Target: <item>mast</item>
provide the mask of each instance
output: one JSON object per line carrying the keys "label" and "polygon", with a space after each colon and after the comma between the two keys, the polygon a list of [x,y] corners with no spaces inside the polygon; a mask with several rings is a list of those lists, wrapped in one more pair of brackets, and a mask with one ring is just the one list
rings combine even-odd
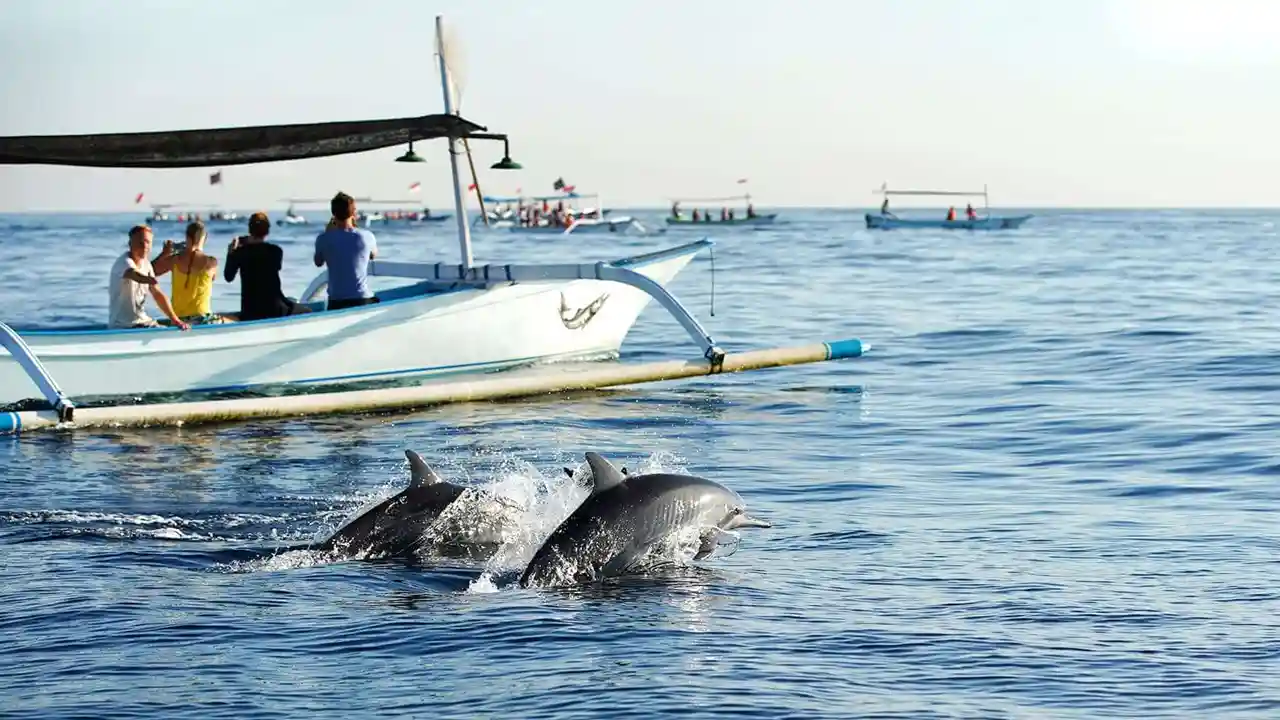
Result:
{"label": "mast", "polygon": [[[463,187],[459,171],[457,140],[451,136],[447,139],[451,164],[461,263],[468,268],[474,265],[471,246],[471,240],[464,199]],[[443,33],[443,17],[436,15],[436,46],[441,78],[445,114],[455,114],[450,71],[445,59]]]}

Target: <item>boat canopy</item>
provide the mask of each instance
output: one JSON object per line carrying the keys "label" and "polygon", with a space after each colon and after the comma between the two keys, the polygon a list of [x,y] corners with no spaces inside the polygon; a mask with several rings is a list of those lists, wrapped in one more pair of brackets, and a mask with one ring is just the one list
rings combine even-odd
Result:
{"label": "boat canopy", "polygon": [[985,196],[987,191],[943,191],[921,190],[893,190],[881,189],[879,193],[887,195],[907,195],[930,196]]}
{"label": "boat canopy", "polygon": [[175,168],[237,165],[321,157],[364,152],[420,140],[445,137],[462,138],[487,128],[455,115],[435,114],[408,118],[154,132],[71,135],[0,137],[0,164],[37,164],[91,167],[150,168]]}
{"label": "boat canopy", "polygon": [[738,195],[721,197],[701,198],[677,198],[672,201],[682,203],[687,202],[691,203],[716,202],[724,202],[740,200],[750,201],[752,196],[748,193],[743,195]]}
{"label": "boat canopy", "polygon": [[492,196],[486,195],[482,198],[485,203],[509,203],[527,201],[552,201],[572,199],[590,198],[599,197],[595,194],[582,194],[574,192],[562,194],[539,196]]}

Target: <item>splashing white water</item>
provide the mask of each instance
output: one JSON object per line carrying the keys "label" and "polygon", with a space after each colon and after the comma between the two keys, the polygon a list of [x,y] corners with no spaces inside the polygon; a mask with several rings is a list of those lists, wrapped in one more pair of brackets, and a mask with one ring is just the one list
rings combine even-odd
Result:
{"label": "splashing white water", "polygon": [[[557,469],[549,478],[532,465],[524,462],[514,462],[486,490],[512,500],[523,509],[523,516],[516,525],[516,531],[485,564],[480,576],[470,583],[467,592],[479,594],[497,592],[499,588],[496,578],[513,571],[520,572],[524,569],[546,539],[590,494],[587,468],[584,462],[576,467],[572,479]],[[670,453],[660,452],[649,456],[634,469],[633,473],[681,472],[678,459]],[[689,558],[698,549],[696,537]]]}

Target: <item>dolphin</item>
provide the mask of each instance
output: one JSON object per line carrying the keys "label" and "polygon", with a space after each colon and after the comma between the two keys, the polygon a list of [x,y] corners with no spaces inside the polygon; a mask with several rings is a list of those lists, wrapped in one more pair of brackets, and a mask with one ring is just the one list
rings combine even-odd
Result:
{"label": "dolphin", "polygon": [[481,490],[453,484],[441,479],[415,451],[407,450],[405,454],[410,463],[411,479],[406,489],[372,508],[348,523],[314,550],[351,556],[413,558],[421,549],[447,556],[486,559],[493,554],[520,522],[522,509],[513,503]]}
{"label": "dolphin", "polygon": [[712,555],[723,533],[745,527],[771,527],[770,522],[747,515],[744,501],[735,491],[705,478],[679,474],[625,474],[597,453],[585,453],[591,473],[592,491],[589,497],[548,537],[527,565],[518,583],[523,587],[592,582],[640,568],[650,551],[686,528],[698,528],[700,542],[695,561]]}

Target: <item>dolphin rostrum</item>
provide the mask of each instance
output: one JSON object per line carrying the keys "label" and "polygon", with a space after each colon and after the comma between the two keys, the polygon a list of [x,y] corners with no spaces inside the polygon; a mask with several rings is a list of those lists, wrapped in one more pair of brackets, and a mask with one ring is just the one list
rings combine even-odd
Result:
{"label": "dolphin rostrum", "polygon": [[411,558],[420,550],[445,555],[484,559],[493,554],[519,523],[522,511],[515,504],[478,489],[453,484],[441,479],[415,451],[406,450],[411,470],[411,481],[405,490],[375,506],[344,526],[315,549],[327,553],[338,552],[350,556]]}
{"label": "dolphin rostrum", "polygon": [[592,494],[549,536],[530,561],[520,579],[520,586],[542,586],[595,581],[639,568],[648,553],[685,529],[698,528],[700,544],[694,560],[706,558],[714,551],[722,533],[745,527],[771,527],[769,522],[748,516],[743,499],[734,491],[708,479],[682,474],[625,474],[597,453],[589,452],[585,455],[592,475]]}

